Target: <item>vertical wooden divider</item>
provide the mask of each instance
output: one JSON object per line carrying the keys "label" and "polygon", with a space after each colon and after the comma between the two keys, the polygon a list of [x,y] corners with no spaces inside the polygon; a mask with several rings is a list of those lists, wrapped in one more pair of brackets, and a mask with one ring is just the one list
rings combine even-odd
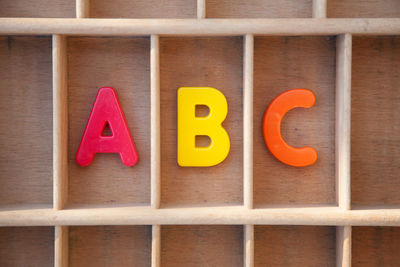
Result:
{"label": "vertical wooden divider", "polygon": [[[352,50],[352,37],[350,33],[337,36],[336,61],[336,135],[336,181],[337,201],[339,208],[346,210],[351,209],[351,192],[350,188],[351,184],[350,154],[351,142],[350,138],[351,136],[351,72]],[[337,266],[351,266],[351,226],[337,226]]]}
{"label": "vertical wooden divider", "polygon": [[[160,73],[159,50],[159,35],[151,35],[150,68],[151,92],[151,207],[154,209],[159,209],[161,200],[160,191],[160,156],[161,152],[160,147]],[[160,267],[160,255],[161,235],[160,233],[161,229],[160,225],[152,225],[152,248],[151,267]]]}
{"label": "vertical wooden divider", "polygon": [[313,5],[312,10],[313,18],[326,18],[327,14],[327,0],[313,0]]}
{"label": "vertical wooden divider", "polygon": [[206,0],[197,0],[197,18],[200,19],[206,18]]}
{"label": "vertical wooden divider", "polygon": [[[243,93],[244,97],[243,104],[243,161],[243,191],[244,197],[243,195],[244,208],[253,209],[253,78],[254,64],[253,66],[254,58],[254,36],[249,34],[244,37],[243,74]],[[244,263],[245,267],[252,267],[254,264],[254,225],[245,225],[244,234]]]}
{"label": "vertical wooden divider", "polygon": [[89,8],[90,0],[76,0],[76,18],[89,18]]}
{"label": "vertical wooden divider", "polygon": [[[53,35],[52,61],[53,69],[53,205],[55,210],[59,210],[63,209],[67,201],[68,193],[68,108],[67,85],[67,40],[65,36],[59,35]],[[55,252],[54,263],[56,267],[64,267],[68,266],[68,227],[55,225]]]}

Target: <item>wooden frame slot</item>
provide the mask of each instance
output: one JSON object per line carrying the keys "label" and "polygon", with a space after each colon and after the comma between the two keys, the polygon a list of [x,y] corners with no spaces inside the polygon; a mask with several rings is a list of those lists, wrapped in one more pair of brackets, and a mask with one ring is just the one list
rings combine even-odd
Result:
{"label": "wooden frame slot", "polygon": [[71,226],[69,229],[69,267],[84,266],[114,266],[118,267],[127,266],[150,266],[151,258],[151,226]]}
{"label": "wooden frame slot", "polygon": [[[335,37],[256,37],[254,45],[254,162],[254,204],[257,208],[273,205],[299,206],[304,205],[331,205],[336,203],[335,180],[335,46]],[[286,165],[278,161],[268,150],[265,144],[262,133],[262,122],[264,114],[270,102],[282,92],[297,88],[304,88],[312,90],[316,96],[316,103],[311,109],[297,109],[289,112],[285,117],[282,124],[282,135],[288,144],[295,146],[312,146],[318,151],[319,157],[315,164],[307,167],[297,168]]]}
{"label": "wooden frame slot", "polygon": [[400,63],[400,37],[353,37],[352,89],[351,118],[351,182],[352,204],[356,206],[400,206],[400,197],[398,193],[400,189],[399,169],[400,163],[400,153],[397,145],[400,141],[399,129],[400,122],[397,118],[400,114],[400,104],[397,100],[400,95],[400,89],[398,85],[400,81],[400,71],[398,67]]}
{"label": "wooden frame slot", "polygon": [[[161,201],[162,205],[201,205],[205,206],[224,205],[240,205],[243,201],[243,146],[242,142],[243,130],[242,97],[242,56],[243,40],[239,37],[233,37],[205,38],[160,38],[161,95]],[[228,105],[228,114],[223,124],[229,135],[231,144],[229,155],[223,162],[215,166],[200,169],[193,167],[179,167],[177,163],[177,145],[176,136],[177,114],[177,89],[184,86],[206,86],[213,87],[221,91],[227,99]]]}
{"label": "wooden frame slot", "polygon": [[329,18],[400,18],[400,2],[396,0],[375,1],[367,0],[327,0],[327,14]]}
{"label": "wooden frame slot", "polygon": [[54,258],[54,227],[43,227],[0,227],[0,266],[39,266],[48,267],[53,266]]}
{"label": "wooden frame slot", "polygon": [[13,0],[11,1],[0,1],[0,17],[19,17],[52,18],[75,18],[75,0]]}
{"label": "wooden frame slot", "polygon": [[243,267],[243,227],[239,225],[170,225],[161,227],[161,265],[166,267],[171,266],[239,266]]}
{"label": "wooden frame slot", "polygon": [[[109,38],[69,37],[68,42],[68,54],[69,142],[69,190],[68,203],[74,205],[137,205],[150,204],[150,199],[150,63],[150,38]],[[79,144],[95,98],[99,87],[109,86],[115,88],[129,128],[139,155],[139,161],[134,167],[127,167],[123,165],[118,154],[97,154],[92,164],[86,167],[81,167],[75,163],[75,154]]]}
{"label": "wooden frame slot", "polygon": [[2,174],[0,180],[0,206],[17,205],[43,205],[47,207],[52,205],[52,192],[53,188],[52,175],[52,46],[51,37],[45,36],[36,37],[5,36],[0,38],[0,61],[4,65],[0,70],[0,104],[1,108],[0,122],[4,129],[0,134],[0,169]]}

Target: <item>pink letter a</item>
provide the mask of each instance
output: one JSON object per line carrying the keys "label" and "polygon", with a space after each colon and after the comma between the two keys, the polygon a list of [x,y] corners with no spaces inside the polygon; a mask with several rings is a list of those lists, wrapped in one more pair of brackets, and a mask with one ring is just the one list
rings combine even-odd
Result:
{"label": "pink letter a", "polygon": [[[127,166],[132,166],[136,164],[138,160],[138,155],[133,141],[126,123],[124,115],[119,104],[116,92],[112,87],[104,87],[99,89],[80,144],[76,156],[76,162],[82,166],[88,166],[93,160],[95,153],[119,153],[122,162]],[[102,134],[108,122],[112,135],[110,136],[103,136]]]}

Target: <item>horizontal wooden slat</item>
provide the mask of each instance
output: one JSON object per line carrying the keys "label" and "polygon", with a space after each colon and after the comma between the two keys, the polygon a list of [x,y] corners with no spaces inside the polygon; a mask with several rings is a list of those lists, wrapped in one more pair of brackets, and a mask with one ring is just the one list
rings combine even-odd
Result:
{"label": "horizontal wooden slat", "polygon": [[205,20],[189,19],[53,19],[31,18],[0,18],[0,34],[55,34],[78,35],[149,35],[153,34],[168,35],[241,35],[247,34],[264,35],[333,35],[343,33],[378,35],[391,35],[400,33],[400,19],[296,19],[209,19]]}
{"label": "horizontal wooden slat", "polygon": [[141,207],[91,208],[59,210],[46,209],[12,210],[6,210],[0,211],[0,226],[69,225],[125,225],[174,224],[248,224],[291,225],[349,225],[400,226],[400,209],[343,210],[337,207],[328,206],[289,208],[248,209],[242,206],[220,206],[218,207],[188,207],[159,209],[155,210],[149,207]]}

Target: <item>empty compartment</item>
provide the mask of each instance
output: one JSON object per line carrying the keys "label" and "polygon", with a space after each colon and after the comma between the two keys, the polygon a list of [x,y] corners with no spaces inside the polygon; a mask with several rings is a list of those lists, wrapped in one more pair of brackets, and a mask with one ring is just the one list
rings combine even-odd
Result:
{"label": "empty compartment", "polygon": [[336,266],[336,227],[316,226],[255,226],[254,231],[254,266],[332,266]]}
{"label": "empty compartment", "polygon": [[2,0],[0,3],[0,17],[25,17],[48,18],[71,18],[75,17],[75,0],[12,0],[10,1],[6,0]]}
{"label": "empty compartment", "polygon": [[39,267],[54,266],[54,227],[0,227],[0,266],[5,266],[9,267],[16,266],[26,266]]}
{"label": "empty compartment", "polygon": [[383,1],[379,0],[327,0],[327,16],[333,18],[396,18],[400,17],[400,1],[396,0],[387,0]]}
{"label": "empty compartment", "polygon": [[211,18],[308,18],[312,17],[312,0],[301,0],[297,1],[285,0],[206,0],[206,17]]}
{"label": "empty compartment", "polygon": [[93,18],[196,18],[197,14],[197,0],[170,0],[166,1],[162,0],[136,0],[132,1],[128,0],[115,0],[111,1],[107,0],[90,0],[90,12],[89,16]]}
{"label": "empty compartment", "polygon": [[352,227],[352,266],[355,267],[392,266],[398,266],[400,259],[400,227]]}
{"label": "empty compartment", "polygon": [[69,229],[69,267],[75,267],[80,266],[84,267],[89,266],[112,266],[116,267],[135,266],[151,266],[151,226],[71,226]]}
{"label": "empty compartment", "polygon": [[[243,171],[242,154],[243,119],[242,108],[242,37],[223,37],[221,38],[161,38],[160,45],[161,91],[161,199],[162,205],[209,205],[238,204],[242,202]],[[230,136],[230,152],[226,159],[219,164],[211,167],[180,167],[177,162],[177,91],[179,87],[214,87],[225,95],[228,105],[228,114],[222,125]],[[208,141],[200,139],[198,145],[204,144]]]}
{"label": "empty compartment", "polygon": [[161,266],[167,267],[194,266],[243,266],[243,226],[237,225],[182,225],[174,226],[162,226],[161,231]]}
{"label": "empty compartment", "polygon": [[2,65],[0,69],[0,123],[4,130],[0,134],[0,169],[1,173],[0,182],[0,205],[19,204],[52,204],[52,65],[52,48],[51,37],[22,37],[9,36],[0,38],[0,61]]}
{"label": "empty compartment", "polygon": [[400,152],[399,148],[400,140],[400,37],[354,37],[353,45],[352,82],[351,147],[351,179],[352,203],[356,205],[400,205],[400,181],[399,177],[400,169]]}
{"label": "empty compartment", "polygon": [[[257,37],[255,41],[254,62],[254,158],[254,204],[259,207],[269,205],[292,205],[335,204],[335,185],[335,50],[336,40],[332,37]],[[280,94],[288,90],[298,88],[304,88],[313,91],[316,97],[315,105],[309,109],[297,108],[289,111],[282,120],[281,133],[284,140],[290,145],[296,147],[312,146],[318,153],[318,160],[313,165],[305,167],[292,167],[281,162],[270,153],[264,141],[262,130],[263,116],[271,101]]]}
{"label": "empty compartment", "polygon": [[[68,78],[69,124],[69,204],[77,205],[94,204],[122,204],[133,203],[138,204],[149,203],[150,199],[150,107],[149,38],[92,38],[78,37],[68,39]],[[74,159],[98,91],[100,87],[111,87],[115,89],[129,129],[139,156],[139,162],[134,167],[128,167],[123,164],[118,153],[97,153],[89,166],[80,167]],[[102,135],[108,135],[105,131]]]}

